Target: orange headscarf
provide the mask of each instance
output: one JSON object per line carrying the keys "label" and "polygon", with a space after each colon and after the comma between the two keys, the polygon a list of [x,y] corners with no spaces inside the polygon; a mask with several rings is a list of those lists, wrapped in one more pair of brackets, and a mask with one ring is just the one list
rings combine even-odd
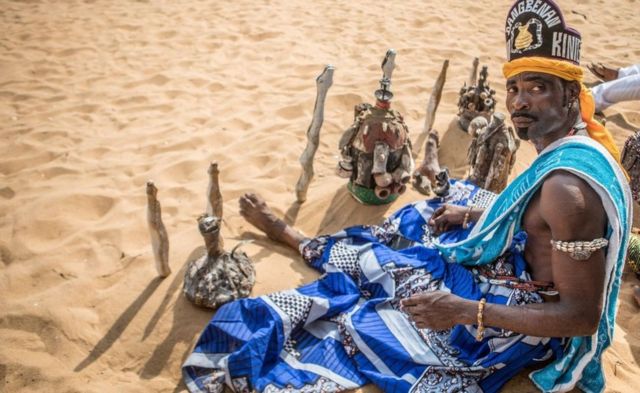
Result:
{"label": "orange headscarf", "polygon": [[595,108],[595,102],[590,90],[583,83],[583,73],[582,68],[567,61],[543,57],[522,57],[503,64],[503,73],[506,79],[524,72],[539,72],[553,75],[569,81],[576,81],[580,83],[581,87],[579,98],[581,114],[582,120],[586,123],[588,133],[590,137],[604,146],[615,159],[620,164],[620,154],[611,134],[603,125],[594,118]]}

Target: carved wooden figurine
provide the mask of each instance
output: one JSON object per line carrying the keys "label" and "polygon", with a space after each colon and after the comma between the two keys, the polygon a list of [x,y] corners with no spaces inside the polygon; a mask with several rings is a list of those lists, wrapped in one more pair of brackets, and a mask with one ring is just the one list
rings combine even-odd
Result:
{"label": "carved wooden figurine", "polygon": [[147,204],[147,218],[157,273],[161,277],[167,277],[172,273],[168,262],[169,246],[169,242],[167,233],[161,217],[161,206],[157,198],[157,189],[153,181],[149,180],[146,184]]}
{"label": "carved wooden figurine", "polygon": [[355,199],[362,203],[378,205],[392,202],[402,193],[406,191],[406,184],[410,179],[414,166],[407,126],[399,112],[390,108],[390,101],[394,94],[390,90],[392,73],[394,68],[395,52],[391,49],[387,53],[382,64],[383,77],[380,83],[380,89],[375,92],[376,102],[374,106],[365,103],[354,106],[354,122],[344,133],[339,144],[342,157],[337,169],[338,175],[349,179],[348,188]]}
{"label": "carved wooden figurine", "polygon": [[505,118],[504,114],[498,112],[493,114],[488,122],[484,116],[478,116],[469,123],[468,131],[473,138],[468,151],[468,161],[471,167],[468,180],[482,188],[495,193],[499,193],[506,187],[509,175],[515,163],[516,152],[519,147],[520,143],[512,128],[506,126],[504,122]]}
{"label": "carved wooden figurine", "polygon": [[433,191],[437,196],[442,197],[447,195],[450,186],[448,169],[439,165],[438,155],[439,141],[439,135],[437,130],[431,130],[428,134],[425,149],[425,154],[424,159],[420,167],[414,174],[414,180],[413,185],[416,190],[425,195],[429,195]]}
{"label": "carved wooden figurine", "polygon": [[334,67],[328,64],[321,74],[316,78],[317,92],[312,121],[307,131],[307,145],[300,158],[300,162],[302,166],[302,172],[296,185],[296,193],[297,201],[301,203],[305,201],[309,184],[312,179],[314,174],[313,167],[313,160],[319,144],[319,134],[323,122],[324,110],[324,106],[327,93],[332,84],[333,79]]}

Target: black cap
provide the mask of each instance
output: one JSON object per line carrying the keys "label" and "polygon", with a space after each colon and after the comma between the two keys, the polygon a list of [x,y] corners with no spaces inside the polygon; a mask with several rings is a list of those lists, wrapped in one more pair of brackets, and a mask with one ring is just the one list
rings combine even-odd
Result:
{"label": "black cap", "polygon": [[511,61],[520,58],[538,56],[568,61],[578,66],[580,57],[581,36],[579,32],[566,26],[561,10],[553,0],[519,0],[514,3],[507,16],[505,31],[507,46],[507,60]]}

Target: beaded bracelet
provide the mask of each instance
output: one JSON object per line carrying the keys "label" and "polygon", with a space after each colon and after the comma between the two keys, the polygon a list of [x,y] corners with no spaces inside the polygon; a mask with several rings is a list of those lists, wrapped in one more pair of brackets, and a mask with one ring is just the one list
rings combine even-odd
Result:
{"label": "beaded bracelet", "polygon": [[469,206],[468,210],[466,211],[463,219],[462,226],[463,229],[467,229],[469,225],[469,220],[470,214],[472,210],[473,206]]}
{"label": "beaded bracelet", "polygon": [[483,322],[483,315],[484,309],[486,302],[486,300],[487,299],[483,298],[479,301],[478,305],[477,322],[477,329],[476,340],[478,341],[482,341],[484,337],[484,333],[485,329]]}

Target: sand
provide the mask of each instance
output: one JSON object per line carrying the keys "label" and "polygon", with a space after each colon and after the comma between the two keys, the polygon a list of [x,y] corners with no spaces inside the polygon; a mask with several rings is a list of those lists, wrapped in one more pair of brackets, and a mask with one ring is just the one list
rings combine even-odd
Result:
{"label": "sand", "polygon": [[[258,190],[276,209],[310,235],[334,231],[346,225],[378,222],[384,215],[422,196],[411,189],[392,205],[381,207],[361,206],[350,199],[343,180],[334,174],[339,136],[352,120],[354,104],[369,102],[381,76],[380,63],[387,48],[398,50],[393,83],[394,107],[403,113],[414,139],[421,133],[427,100],[444,59],[451,62],[435,127],[442,133],[441,161],[457,175],[464,175],[467,136],[455,127],[456,99],[476,55],[487,66],[503,112],[505,91],[500,69],[505,54],[502,29],[510,1],[483,3],[458,0],[431,2],[413,0],[393,2],[265,1],[3,1],[0,10],[0,392],[183,392],[180,367],[213,312],[192,306],[181,293],[184,264],[203,250],[195,219],[204,210],[208,162],[219,161],[225,212],[223,233],[228,249],[243,240],[255,240],[244,248],[255,262],[258,280],[252,294],[259,295],[309,282],[318,276],[293,252],[266,239],[237,214],[237,200],[245,191]],[[584,34],[583,60],[622,66],[640,58],[636,0],[562,1],[567,20]],[[604,357],[608,392],[634,392],[640,382],[640,314],[631,297],[631,285],[638,281],[629,274],[624,276],[615,341]],[[305,204],[295,205],[294,186],[301,170],[297,160],[305,144],[316,92],[314,80],[328,62],[337,67],[328,97],[314,177]],[[155,180],[171,245],[170,262],[173,274],[164,280],[156,278],[146,221],[145,180]],[[625,103],[606,110],[618,146],[640,125],[640,103]],[[536,156],[530,145],[522,144],[514,176]],[[504,390],[511,392],[535,391],[522,374]]]}

